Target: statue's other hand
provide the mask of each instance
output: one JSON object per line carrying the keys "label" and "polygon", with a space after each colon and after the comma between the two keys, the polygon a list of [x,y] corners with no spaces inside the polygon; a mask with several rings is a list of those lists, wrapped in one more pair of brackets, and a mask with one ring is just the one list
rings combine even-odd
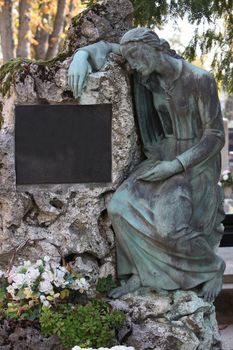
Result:
{"label": "statue's other hand", "polygon": [[151,169],[144,174],[138,177],[137,180],[140,180],[152,182],[164,180],[184,170],[180,162],[176,159],[172,161],[162,161],[156,162],[156,166]]}
{"label": "statue's other hand", "polygon": [[88,52],[87,52],[83,50],[79,50],[74,56],[74,57],[70,65],[68,72],[68,84],[73,93],[75,98],[77,98],[81,96],[83,89],[86,85],[87,78],[88,76],[92,71],[91,65],[89,64],[88,59]]}

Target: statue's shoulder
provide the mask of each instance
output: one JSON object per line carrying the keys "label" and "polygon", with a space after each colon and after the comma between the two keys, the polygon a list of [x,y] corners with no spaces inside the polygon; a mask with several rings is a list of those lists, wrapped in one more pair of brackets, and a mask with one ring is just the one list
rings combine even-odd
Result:
{"label": "statue's shoulder", "polygon": [[198,80],[201,79],[208,79],[212,80],[214,79],[212,74],[208,71],[203,68],[197,66],[184,60],[183,62],[184,70],[186,74],[189,74],[193,75],[194,78]]}
{"label": "statue's shoulder", "polygon": [[183,61],[183,78],[187,85],[188,84],[192,84],[198,93],[202,93],[204,89],[205,90],[208,90],[213,88],[214,87],[215,89],[216,84],[215,80],[212,74],[206,70],[200,67],[194,65],[186,61]]}

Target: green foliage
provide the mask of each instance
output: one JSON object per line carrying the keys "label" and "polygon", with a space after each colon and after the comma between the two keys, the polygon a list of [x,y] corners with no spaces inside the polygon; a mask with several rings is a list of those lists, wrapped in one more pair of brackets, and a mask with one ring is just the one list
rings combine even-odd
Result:
{"label": "green foliage", "polygon": [[[19,76],[22,80],[26,75],[30,74],[30,65],[33,63],[37,65],[40,69],[47,68],[49,72],[51,68],[55,69],[58,62],[63,61],[68,57],[68,53],[61,53],[54,58],[50,60],[39,60],[35,61],[27,59],[16,58],[9,61],[0,67],[0,93],[4,97],[9,93],[11,85],[14,84],[16,77]],[[1,127],[2,120],[1,113],[1,107],[0,109],[0,129]]]}
{"label": "green foliage", "polygon": [[167,1],[165,0],[149,0],[145,1],[139,0],[132,0],[132,1],[134,8],[134,22],[135,26],[145,26],[152,27],[155,25],[159,26],[162,25],[162,24],[165,19],[168,12],[168,10],[169,6]]}
{"label": "green foliage", "polygon": [[4,121],[2,113],[3,106],[1,102],[0,105],[0,131],[2,127]]}
{"label": "green foliage", "polygon": [[[197,47],[199,46],[203,55],[207,54],[210,50],[214,49],[214,57],[211,65],[216,79],[223,84],[224,88],[231,94],[233,91],[233,68],[232,64],[233,58],[233,0],[225,1],[214,0],[210,1],[202,0],[196,1],[198,0],[192,1],[190,0],[186,2],[186,14],[188,14],[189,21],[192,23],[198,24],[206,22],[212,26],[201,33],[196,30],[192,39],[185,51],[184,56],[191,61],[196,55]],[[221,18],[222,24],[222,27],[219,31],[218,22]],[[179,2],[179,6],[182,6],[183,1]]]}
{"label": "green foliage", "polygon": [[40,313],[41,309],[41,305],[39,304],[35,304],[32,306],[30,306],[26,303],[22,301],[20,303],[16,304],[12,302],[5,300],[5,302],[3,299],[2,304],[1,306],[1,300],[0,302],[0,307],[2,306],[1,310],[0,315],[0,319],[5,319],[3,318],[18,320],[16,321],[27,320],[33,321],[39,318]]}
{"label": "green foliage", "polygon": [[102,347],[111,347],[114,343],[115,335],[115,331],[122,326],[124,319],[124,315],[121,311],[112,310],[108,304],[99,300],[93,300],[84,306],[80,305],[72,306],[70,304],[60,305],[55,309],[43,307],[41,313],[39,320],[40,320],[41,329],[43,336],[57,335],[65,346],[70,347],[77,345],[81,347],[91,347],[95,348]]}
{"label": "green foliage", "polygon": [[0,280],[0,320],[4,318],[5,316],[6,300],[5,295],[6,297],[6,289],[8,285],[7,280],[3,277],[1,277]]}
{"label": "green foliage", "polygon": [[105,278],[99,278],[97,283],[96,290],[101,293],[109,293],[113,288],[117,287],[117,286],[111,274],[110,274]]}
{"label": "green foliage", "polygon": [[0,301],[4,299],[5,297],[5,296],[7,289],[8,283],[6,278],[5,277],[1,277],[0,280]]}
{"label": "green foliage", "polygon": [[[183,19],[185,15],[191,23],[200,28],[202,24],[207,24],[211,25],[211,29],[203,29],[202,34],[196,30],[192,39],[182,55],[186,58],[191,61],[195,59],[197,52],[197,48],[200,47],[203,56],[214,48],[216,52],[212,62],[212,68],[216,79],[223,84],[225,88],[229,93],[233,92],[233,68],[232,64],[233,60],[233,0],[145,0],[131,0],[134,7],[134,25],[137,26],[159,27],[165,23],[168,19],[176,21],[176,19]],[[82,1],[89,4],[89,6],[101,0]],[[223,28],[219,31],[218,26],[218,22],[221,18]]]}
{"label": "green foliage", "polygon": [[8,92],[9,94],[10,87],[14,82],[17,75],[18,74],[24,72],[26,73],[28,69],[31,62],[30,60],[26,59],[23,60],[18,58],[9,61],[0,67],[0,92],[3,96],[7,95]]}

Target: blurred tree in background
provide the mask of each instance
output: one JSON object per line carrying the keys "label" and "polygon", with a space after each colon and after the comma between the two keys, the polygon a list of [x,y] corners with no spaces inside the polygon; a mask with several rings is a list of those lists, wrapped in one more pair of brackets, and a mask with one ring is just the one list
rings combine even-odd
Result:
{"label": "blurred tree in background", "polygon": [[12,58],[19,57],[23,58],[50,59],[56,56],[64,39],[64,34],[70,23],[71,18],[79,13],[85,5],[82,5],[80,0],[0,0],[0,32],[3,61],[6,61]]}
{"label": "blurred tree in background", "polygon": [[[174,22],[178,19],[188,18],[188,21],[195,26],[195,30],[194,35],[188,46],[184,50],[183,55],[191,61],[196,57],[197,49],[201,50],[203,56],[210,52],[213,54],[212,67],[214,74],[228,92],[233,92],[233,0],[131,0],[134,6],[135,11],[134,16],[134,25],[137,26],[161,27],[170,20]],[[84,8],[102,0],[0,0],[0,31],[2,52],[4,62],[15,57],[43,59],[51,59],[56,55],[64,40],[65,32],[69,25],[71,17],[75,16]]]}

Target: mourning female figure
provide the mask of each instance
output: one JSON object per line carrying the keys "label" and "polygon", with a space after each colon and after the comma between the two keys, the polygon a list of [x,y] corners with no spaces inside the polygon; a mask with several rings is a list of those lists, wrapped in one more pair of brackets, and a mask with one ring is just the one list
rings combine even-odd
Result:
{"label": "mourning female figure", "polygon": [[110,51],[123,55],[134,71],[134,97],[140,134],[144,152],[146,158],[117,190],[111,199],[108,210],[116,236],[117,248],[117,265],[119,278],[128,277],[126,284],[113,290],[109,295],[115,298],[144,286],[151,287],[157,290],[196,289],[205,300],[213,300],[222,288],[222,277],[226,263],[214,252],[219,244],[223,230],[221,222],[223,218],[221,189],[218,184],[221,163],[220,151],[224,144],[224,131],[215,80],[208,72],[185,61],[169,48],[169,44],[147,28],[135,28],[125,34],[118,45],[102,41],[82,48],[76,53],[69,69],[69,83],[75,95],[80,96],[87,75],[91,70],[99,70],[103,65]]}

